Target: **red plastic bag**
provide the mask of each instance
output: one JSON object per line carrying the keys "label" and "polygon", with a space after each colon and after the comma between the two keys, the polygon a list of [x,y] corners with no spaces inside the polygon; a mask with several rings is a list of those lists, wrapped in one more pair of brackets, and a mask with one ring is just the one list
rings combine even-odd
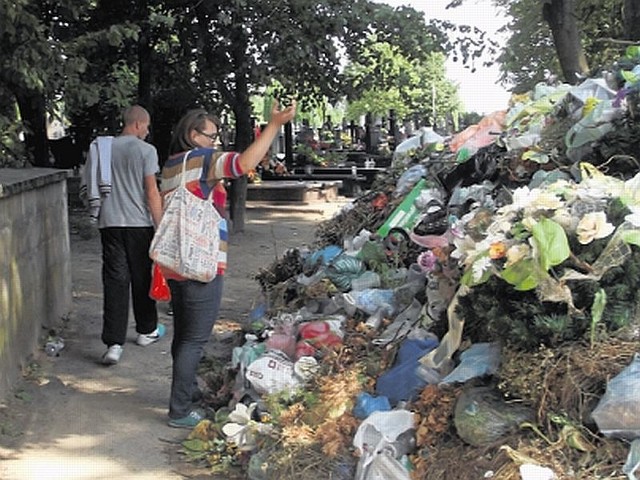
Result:
{"label": "red plastic bag", "polygon": [[149,296],[153,299],[157,301],[167,302],[171,300],[170,290],[168,286],[167,282],[158,265],[159,264],[154,263],[152,274],[152,278]]}

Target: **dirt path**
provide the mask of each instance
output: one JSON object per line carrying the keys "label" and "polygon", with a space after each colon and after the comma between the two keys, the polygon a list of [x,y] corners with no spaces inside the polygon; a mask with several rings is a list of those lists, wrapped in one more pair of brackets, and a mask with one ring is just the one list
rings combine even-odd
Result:
{"label": "dirt path", "polygon": [[[135,331],[131,320],[127,344],[120,365],[105,368],[98,362],[105,348],[100,341],[102,293],[100,277],[100,243],[97,237],[83,238],[74,227],[75,217],[70,215],[74,309],[61,331],[66,345],[59,357],[49,357],[39,351],[25,373],[25,377],[0,405],[0,478],[6,480],[97,480],[118,478],[138,480],[153,479],[162,480],[212,478],[179,460],[176,451],[188,432],[167,427],[166,420],[171,364],[169,350],[172,327],[165,305],[159,305],[160,319],[168,328],[167,337],[146,348],[134,345]],[[275,207],[263,204],[248,204],[245,232],[232,236],[229,249],[230,271],[225,280],[225,290],[220,319],[241,322],[260,300],[259,286],[250,276],[262,266],[267,266],[287,249],[312,242],[316,223],[331,217],[344,203],[339,202]],[[210,348],[217,348],[218,343],[212,342]]]}

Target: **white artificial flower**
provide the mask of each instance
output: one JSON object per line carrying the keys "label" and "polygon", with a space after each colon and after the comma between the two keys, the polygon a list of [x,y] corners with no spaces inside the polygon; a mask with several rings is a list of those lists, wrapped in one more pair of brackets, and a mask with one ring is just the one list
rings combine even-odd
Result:
{"label": "white artificial flower", "polygon": [[613,196],[617,196],[624,190],[624,182],[616,178],[605,175],[599,175],[593,177],[587,178],[581,182],[581,194],[585,199],[589,198],[594,200],[601,199],[610,198]]}
{"label": "white artificial flower", "polygon": [[473,264],[472,269],[472,278],[474,282],[479,282],[486,271],[491,267],[492,263],[491,258],[486,256],[479,259]]}
{"label": "white artificial flower", "polygon": [[454,237],[453,243],[455,248],[450,255],[451,257],[456,259],[460,263],[464,263],[466,264],[465,260],[471,257],[471,253],[476,254],[476,242],[468,235],[462,238]]}
{"label": "white artificial flower", "polygon": [[236,444],[240,450],[250,451],[256,448],[256,433],[267,434],[272,430],[272,426],[252,420],[253,413],[257,406],[257,403],[252,403],[248,406],[239,402],[233,411],[229,415],[230,422],[221,427],[223,432],[228,438],[228,440]]}
{"label": "white artificial flower", "polygon": [[532,199],[531,192],[527,186],[523,186],[518,188],[513,191],[512,196],[512,203],[502,207],[498,210],[498,214],[508,216],[511,214],[515,213],[528,207]]}
{"label": "white artificial flower", "polygon": [[594,240],[604,238],[612,234],[615,229],[613,225],[607,222],[606,214],[603,212],[592,212],[584,215],[577,226],[576,233],[577,233],[579,242],[584,245],[588,244]]}
{"label": "white artificial flower", "polygon": [[530,255],[531,249],[528,244],[516,244],[507,249],[506,256],[507,260],[504,267],[507,267],[514,264]]}
{"label": "white artificial flower", "polygon": [[526,210],[555,210],[563,206],[563,202],[558,196],[553,193],[542,190],[535,189],[532,193],[532,198],[529,206]]}
{"label": "white artificial flower", "polygon": [[631,212],[632,213],[625,216],[625,220],[630,223],[635,227],[640,227],[640,206],[630,206],[628,207]]}
{"label": "white artificial flower", "polygon": [[623,194],[620,196],[624,198],[625,203],[630,206],[640,206],[640,172],[632,178],[626,181],[624,184]]}
{"label": "white artificial flower", "polygon": [[575,188],[575,183],[569,181],[564,179],[558,179],[553,183],[547,186],[547,190],[552,193],[566,198],[567,195],[572,195]]}
{"label": "white artificial flower", "polygon": [[533,217],[528,216],[528,217],[523,218],[521,222],[524,227],[530,232],[533,231],[533,227],[538,223]]}

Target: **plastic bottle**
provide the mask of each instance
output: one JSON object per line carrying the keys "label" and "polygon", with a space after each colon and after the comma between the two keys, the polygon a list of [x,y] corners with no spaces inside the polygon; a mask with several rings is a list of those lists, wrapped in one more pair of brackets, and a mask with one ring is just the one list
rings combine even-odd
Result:
{"label": "plastic bottle", "polygon": [[47,355],[52,357],[55,356],[59,356],[60,352],[64,347],[64,342],[62,338],[58,337],[47,342],[44,349]]}
{"label": "plastic bottle", "polygon": [[382,322],[386,315],[388,309],[380,308],[368,317],[365,323],[365,325],[373,329],[378,329],[382,323]]}

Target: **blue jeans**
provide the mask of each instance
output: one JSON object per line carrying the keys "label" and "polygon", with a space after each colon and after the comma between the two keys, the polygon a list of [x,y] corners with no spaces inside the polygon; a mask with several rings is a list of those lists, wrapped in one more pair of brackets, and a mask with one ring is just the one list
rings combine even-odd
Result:
{"label": "blue jeans", "polygon": [[196,376],[198,366],[218,315],[222,297],[223,285],[223,276],[219,275],[213,281],[206,283],[190,280],[182,281],[168,280],[172,296],[174,331],[171,352],[173,361],[171,390],[169,406],[169,417],[175,419],[187,416],[192,409],[192,396],[197,385]]}
{"label": "blue jeans", "polygon": [[152,263],[147,253],[154,234],[154,227],[111,227],[100,229],[102,247],[103,313],[103,327],[101,339],[108,346],[115,344],[123,345],[126,339],[129,311],[130,294],[137,333],[148,334],[156,330],[158,318],[155,301],[149,297]]}

